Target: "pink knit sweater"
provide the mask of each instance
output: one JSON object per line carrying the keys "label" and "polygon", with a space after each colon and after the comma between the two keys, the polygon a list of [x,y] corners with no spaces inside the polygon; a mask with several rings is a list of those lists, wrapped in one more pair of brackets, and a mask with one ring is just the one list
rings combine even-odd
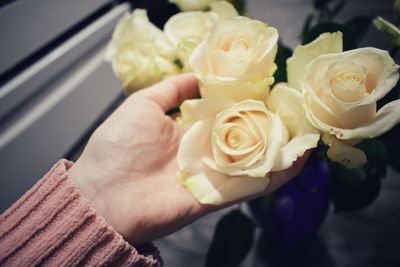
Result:
{"label": "pink knit sweater", "polygon": [[37,265],[60,266],[73,266],[78,265],[97,266],[101,265],[118,266],[141,266],[146,267],[161,266],[161,261],[158,250],[150,244],[136,249],[129,244],[106,223],[105,219],[98,215],[94,209],[89,206],[87,200],[83,198],[68,176],[67,170],[73,165],[70,161],[60,160],[52,169],[13,205],[0,216],[0,266],[33,266]]}

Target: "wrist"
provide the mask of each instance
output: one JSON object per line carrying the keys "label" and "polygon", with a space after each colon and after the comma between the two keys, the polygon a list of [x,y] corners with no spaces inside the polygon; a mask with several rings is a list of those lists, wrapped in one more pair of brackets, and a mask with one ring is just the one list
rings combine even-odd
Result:
{"label": "wrist", "polygon": [[88,201],[89,205],[97,211],[101,216],[105,218],[108,223],[110,223],[106,213],[107,208],[105,204],[107,203],[100,195],[96,184],[94,179],[92,179],[96,174],[90,171],[82,165],[78,158],[78,160],[68,171],[69,178],[71,179],[77,189],[84,198]]}

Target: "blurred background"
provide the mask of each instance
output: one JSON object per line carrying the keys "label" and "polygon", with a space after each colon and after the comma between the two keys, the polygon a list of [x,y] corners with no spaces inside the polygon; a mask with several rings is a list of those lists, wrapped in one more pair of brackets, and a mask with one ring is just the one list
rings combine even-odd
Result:
{"label": "blurred background", "polygon": [[[0,4],[0,210],[1,213],[28,189],[60,158],[76,160],[92,131],[124,100],[121,82],[114,77],[109,63],[104,62],[103,51],[119,18],[126,12],[134,8],[147,8],[152,21],[161,27],[168,17],[179,9],[163,0],[114,1],[110,0],[2,0]],[[382,182],[380,195],[374,203],[364,210],[352,213],[328,214],[317,235],[305,250],[290,255],[278,253],[266,246],[257,237],[253,242],[252,249],[240,266],[350,266],[400,266],[400,173],[390,168],[386,177]],[[161,251],[166,266],[204,266],[205,257],[211,241],[216,223],[229,210],[224,210],[207,216],[174,234],[155,242]],[[299,43],[299,37],[306,19],[313,7],[313,0],[247,0],[246,16],[264,21],[279,29],[282,43],[292,49]],[[368,16],[381,16],[391,21],[395,20],[396,16],[393,10],[393,0],[347,0],[343,8],[335,17],[335,21],[344,23],[359,15]],[[367,28],[360,46],[372,46],[389,50],[390,44],[387,38],[372,26]],[[249,213],[248,207],[243,204],[242,209]]]}

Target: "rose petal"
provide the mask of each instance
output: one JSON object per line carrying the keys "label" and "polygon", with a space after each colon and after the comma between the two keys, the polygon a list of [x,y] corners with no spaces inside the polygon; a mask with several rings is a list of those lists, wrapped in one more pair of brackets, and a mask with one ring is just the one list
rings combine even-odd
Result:
{"label": "rose petal", "polygon": [[209,168],[205,167],[204,172],[189,176],[182,175],[181,177],[183,186],[195,196],[200,203],[205,204],[219,205],[253,195],[264,191],[270,181],[269,177],[256,178],[245,176],[237,176],[233,177],[220,173]]}
{"label": "rose petal", "polygon": [[331,161],[337,162],[348,168],[356,168],[366,163],[367,159],[366,154],[360,149],[351,146],[345,143],[340,141],[334,136],[328,134],[324,134],[322,138],[324,143],[330,146],[327,152],[327,156],[329,157]]}
{"label": "rose petal", "polygon": [[200,75],[200,90],[202,98],[220,98],[222,97],[230,99],[237,102],[248,99],[263,100],[268,95],[270,86],[274,81],[273,77],[268,77],[264,78],[260,76],[256,75],[251,75],[243,77],[239,79],[229,77],[229,78],[213,76],[209,75],[205,76]]}
{"label": "rose petal", "polygon": [[373,138],[381,135],[393,128],[396,124],[400,123],[400,100],[396,100],[387,104],[380,109],[377,113],[374,119],[370,121],[362,126],[355,129],[338,129],[340,132],[335,135],[341,139],[366,138]]}
{"label": "rose petal", "polygon": [[207,156],[212,156],[211,145],[211,128],[213,124],[213,121],[206,121],[200,120],[194,124],[185,134],[182,138],[177,155],[179,167],[182,172],[192,175],[203,171],[203,164],[200,158]]}
{"label": "rose petal", "polygon": [[289,132],[289,142],[281,148],[277,159],[272,170],[273,171],[280,171],[289,168],[297,158],[303,155],[306,150],[316,147],[320,137],[319,131],[310,124],[306,119],[304,115],[304,101],[301,93],[294,89],[280,84],[274,87],[266,101],[267,106],[269,110],[279,115],[283,123]]}
{"label": "rose petal", "polygon": [[325,33],[321,34],[318,38],[311,42],[305,45],[300,45],[296,47],[292,56],[287,61],[287,68],[288,82],[289,86],[297,90],[301,90],[301,83],[305,80],[306,66],[309,63],[314,59],[323,54],[338,53],[343,51],[342,44],[342,32],[336,32],[334,33]]}
{"label": "rose petal", "polygon": [[237,16],[239,15],[237,11],[234,6],[230,3],[225,1],[219,1],[211,3],[210,4],[210,10],[216,13],[217,13],[220,18],[224,18],[228,17]]}
{"label": "rose petal", "polygon": [[185,100],[180,107],[182,119],[182,124],[187,130],[191,126],[196,122],[200,120],[212,120],[214,121],[216,114],[228,107],[232,106],[233,102],[228,99],[218,98],[212,98],[208,99],[199,99]]}
{"label": "rose petal", "polygon": [[250,169],[246,172],[249,176],[256,177],[260,177],[264,176],[271,171],[275,163],[280,151],[281,146],[283,145],[284,137],[284,127],[279,117],[271,112],[269,113],[271,122],[270,125],[270,136],[267,149],[267,153],[264,157],[254,168]]}
{"label": "rose petal", "polygon": [[200,43],[201,40],[207,35],[213,24],[217,21],[218,17],[214,12],[208,12],[195,11],[191,12],[182,12],[170,17],[164,26],[164,31],[166,36],[171,43],[177,46],[186,39],[198,39]]}
{"label": "rose petal", "polygon": [[327,129],[326,131],[331,134],[335,135],[339,139],[358,139],[373,138],[379,136],[388,131],[400,122],[400,100],[396,100],[389,103],[384,106],[378,111],[376,115],[372,120],[365,124],[357,128],[353,129],[345,129],[337,127],[333,127],[325,123],[306,109],[306,116],[309,121],[316,125],[321,129]]}

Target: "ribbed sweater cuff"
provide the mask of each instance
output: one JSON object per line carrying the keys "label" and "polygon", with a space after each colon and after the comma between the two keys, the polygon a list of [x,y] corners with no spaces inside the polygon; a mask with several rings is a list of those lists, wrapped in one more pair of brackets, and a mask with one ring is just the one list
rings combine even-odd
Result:
{"label": "ribbed sweater cuff", "polygon": [[72,162],[60,159],[44,177],[40,180],[12,206],[0,216],[0,265],[15,266],[26,266],[41,265],[60,266],[83,265],[96,266],[101,265],[124,266],[161,266],[161,261],[158,250],[150,244],[136,249],[129,244],[116,232],[106,222],[94,209],[90,207],[86,199],[81,195],[68,176],[67,170],[72,166]]}

